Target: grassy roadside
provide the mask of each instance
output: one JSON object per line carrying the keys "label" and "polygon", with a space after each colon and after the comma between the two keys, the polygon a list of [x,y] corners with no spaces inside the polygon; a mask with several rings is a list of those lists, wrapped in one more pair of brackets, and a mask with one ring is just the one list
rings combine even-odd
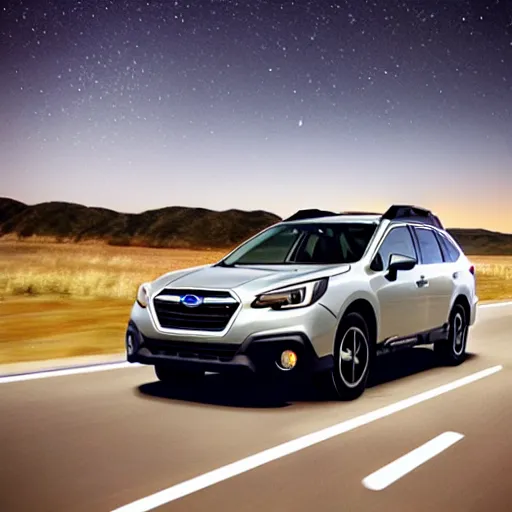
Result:
{"label": "grassy roadside", "polygon": [[[75,356],[109,354],[123,351],[124,332],[138,284],[171,270],[212,262],[221,257],[223,253],[206,251],[123,248],[90,245],[86,246],[61,244],[0,244],[0,355],[0,364],[62,358]],[[477,291],[482,301],[512,298],[512,257],[472,257],[477,269]]]}
{"label": "grassy roadside", "polygon": [[21,243],[0,241],[0,364],[43,360],[88,355],[98,355],[122,352],[124,348],[124,334],[135,294],[139,284],[173,270],[214,262],[222,256],[225,252],[186,250],[154,249],[110,246],[103,244],[65,244],[38,242]]}
{"label": "grassy roadside", "polygon": [[120,299],[78,299],[43,297],[17,298],[5,298],[0,304],[0,364],[80,356],[118,353],[123,351],[124,333],[128,319],[132,302]]}

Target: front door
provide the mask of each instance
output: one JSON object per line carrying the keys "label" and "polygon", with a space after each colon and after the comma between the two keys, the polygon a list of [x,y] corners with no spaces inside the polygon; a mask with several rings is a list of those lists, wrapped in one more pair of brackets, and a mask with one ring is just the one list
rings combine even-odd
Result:
{"label": "front door", "polygon": [[383,240],[373,259],[372,267],[376,269],[370,279],[370,284],[378,298],[380,306],[379,318],[380,316],[378,341],[380,342],[393,337],[404,338],[414,335],[422,331],[427,322],[427,296],[424,289],[416,283],[422,278],[418,266],[408,271],[398,271],[396,279],[390,280],[387,269],[390,256],[396,254],[418,259],[410,230],[407,226],[398,226],[390,229]]}

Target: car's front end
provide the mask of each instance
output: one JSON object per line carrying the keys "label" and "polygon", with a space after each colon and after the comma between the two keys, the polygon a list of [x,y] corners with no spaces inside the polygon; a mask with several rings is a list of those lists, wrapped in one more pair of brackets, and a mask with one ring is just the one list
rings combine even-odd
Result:
{"label": "car's front end", "polygon": [[[332,362],[328,356],[322,358],[315,350],[314,346],[325,346],[333,337],[336,327],[336,317],[318,302],[327,287],[328,277],[304,281],[284,287],[265,287],[270,293],[254,291],[262,286],[251,281],[275,281],[277,276],[291,271],[260,269],[229,269],[213,266],[198,273],[171,280],[167,285],[155,287],[148,283],[140,288],[138,300],[133,306],[126,336],[128,360],[145,364],[160,365],[181,370],[223,372],[237,371],[264,373],[276,371],[315,371],[327,368]],[[221,283],[231,280],[234,274],[239,274],[242,282],[232,287],[222,287]],[[219,286],[200,286],[205,281],[215,281]],[[287,306],[277,306],[288,299],[291,303]],[[293,301],[303,301],[296,306]]]}

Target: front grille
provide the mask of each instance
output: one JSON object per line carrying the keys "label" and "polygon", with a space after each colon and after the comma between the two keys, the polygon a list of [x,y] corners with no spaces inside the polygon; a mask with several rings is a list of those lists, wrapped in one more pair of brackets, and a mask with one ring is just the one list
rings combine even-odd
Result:
{"label": "front grille", "polygon": [[[220,331],[224,330],[239,306],[238,301],[227,292],[221,291],[204,291],[188,289],[165,289],[156,296],[153,302],[158,321],[162,328],[186,330],[213,331]],[[190,307],[181,302],[180,298],[188,295],[199,297],[203,302],[198,306]]]}
{"label": "front grille", "polygon": [[157,355],[164,355],[185,358],[226,362],[232,360],[240,346],[239,344],[213,343],[182,342],[172,341],[166,341],[144,338],[144,346],[149,349],[152,354]]}

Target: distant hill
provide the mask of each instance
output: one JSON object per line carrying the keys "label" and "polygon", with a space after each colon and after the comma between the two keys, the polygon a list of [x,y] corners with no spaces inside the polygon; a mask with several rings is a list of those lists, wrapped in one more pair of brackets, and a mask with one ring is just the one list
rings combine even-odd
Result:
{"label": "distant hill", "polygon": [[507,234],[481,229],[463,229],[457,228],[455,229],[447,229],[450,233],[463,249],[467,255],[479,255],[483,256],[488,255],[512,255],[512,234]]}
{"label": "distant hill", "polygon": [[[113,245],[130,245],[154,247],[183,248],[223,248],[232,247],[263,229],[281,220],[278,216],[266,211],[244,211],[232,209],[220,212],[202,208],[170,207],[133,214],[121,213],[108,209],[63,202],[51,202],[34,205],[28,205],[9,198],[0,198],[0,237],[6,236],[22,239],[34,236],[43,239],[71,242],[92,241],[100,241]],[[451,233],[468,255],[512,255],[512,234],[506,234],[480,229],[449,229]]]}
{"label": "distant hill", "polygon": [[50,202],[29,206],[8,198],[0,198],[0,236],[13,235],[21,239],[36,236],[44,239],[76,242],[98,240],[114,245],[131,245],[155,247],[196,248],[220,248],[231,247],[246,239],[268,226],[280,220],[276,215],[263,211],[250,211],[230,210],[219,212],[202,208],[170,207],[133,214],[120,213],[107,209],[62,202]]}

